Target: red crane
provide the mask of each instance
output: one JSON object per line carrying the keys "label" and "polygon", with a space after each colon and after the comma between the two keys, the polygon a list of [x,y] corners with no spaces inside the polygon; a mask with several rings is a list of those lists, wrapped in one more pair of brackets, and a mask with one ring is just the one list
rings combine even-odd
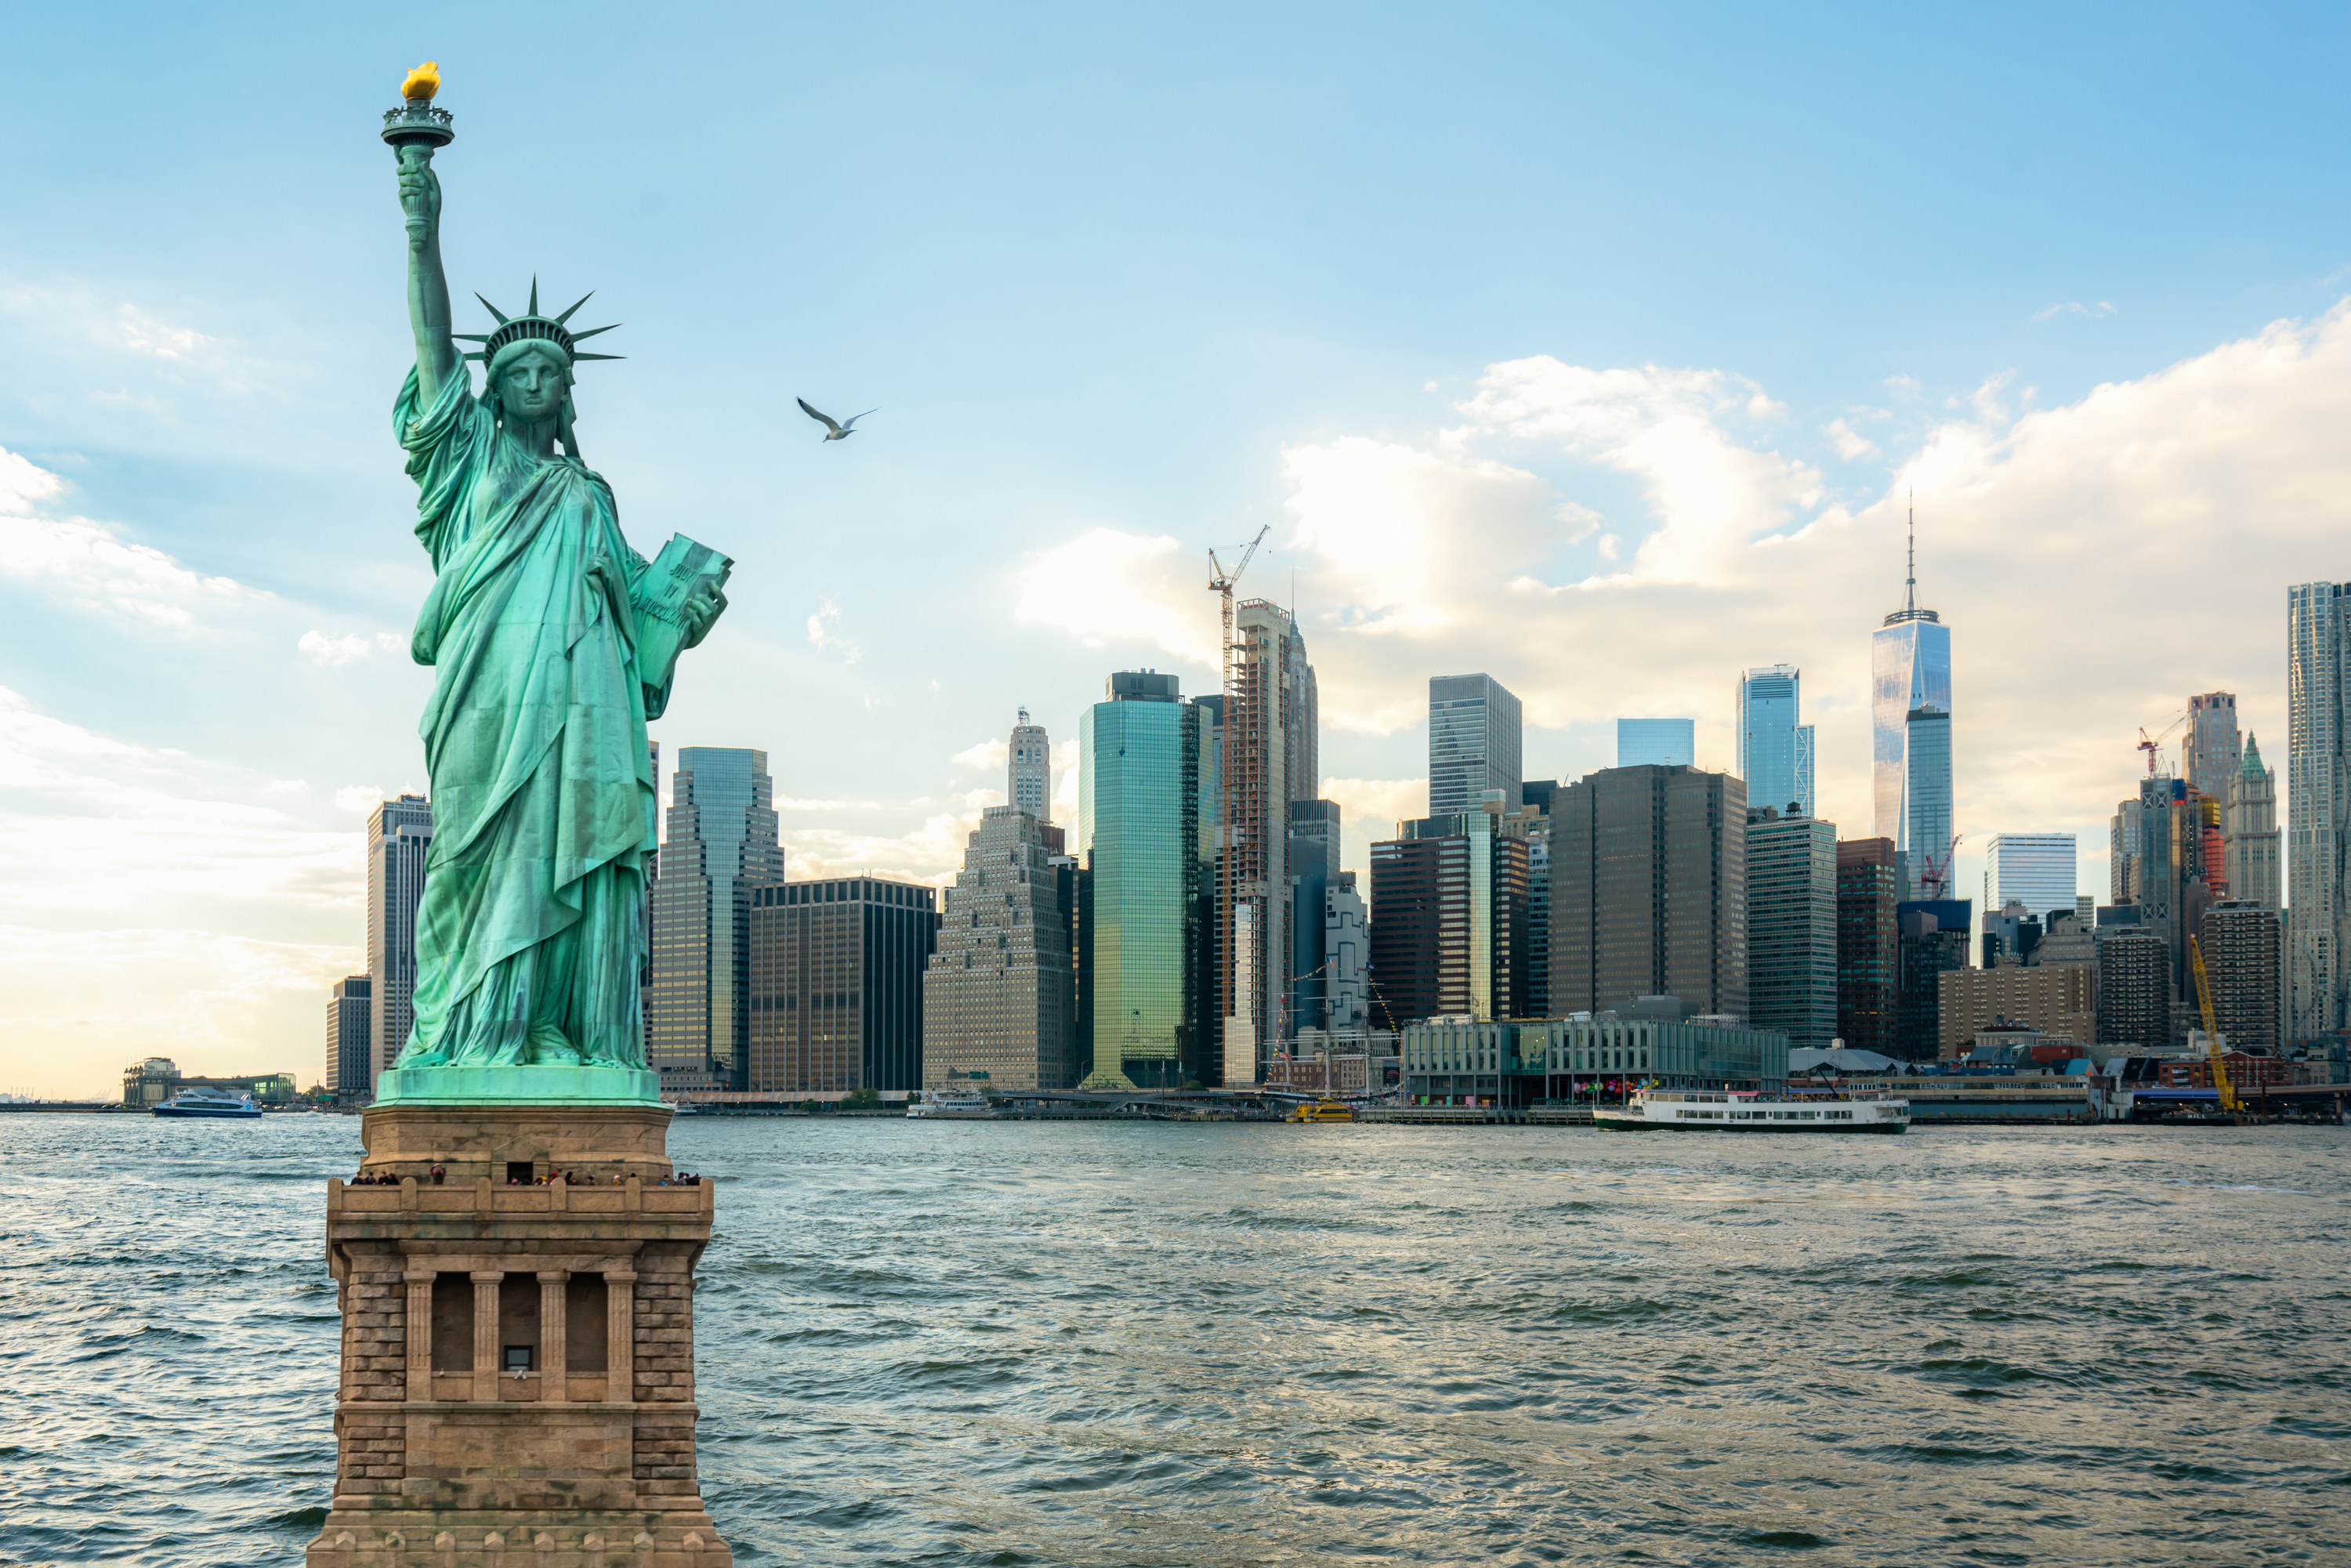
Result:
{"label": "red crane", "polygon": [[2157,772],[2159,744],[2185,723],[2188,714],[2183,710],[2152,737],[2143,726],[2138,731],[2140,737],[2136,747],[2146,754],[2147,772],[2152,778]]}

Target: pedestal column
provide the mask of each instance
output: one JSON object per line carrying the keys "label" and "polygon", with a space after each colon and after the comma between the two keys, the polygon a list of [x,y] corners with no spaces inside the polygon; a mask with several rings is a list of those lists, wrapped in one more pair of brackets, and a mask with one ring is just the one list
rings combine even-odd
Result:
{"label": "pedestal column", "polygon": [[560,1403],[568,1400],[567,1299],[569,1270],[539,1271],[537,1276],[540,1289],[539,1351],[541,1401]]}
{"label": "pedestal column", "polygon": [[607,1400],[634,1401],[634,1364],[633,1301],[636,1272],[628,1269],[607,1270],[603,1275],[607,1288]]}
{"label": "pedestal column", "polygon": [[475,1271],[470,1276],[475,1288],[473,1386],[472,1396],[475,1401],[496,1401],[500,1397],[497,1385],[499,1344],[499,1291],[504,1274],[495,1271]]}
{"label": "pedestal column", "polygon": [[436,1274],[431,1270],[421,1271],[411,1270],[402,1275],[406,1287],[406,1398],[413,1400],[432,1398],[432,1298]]}

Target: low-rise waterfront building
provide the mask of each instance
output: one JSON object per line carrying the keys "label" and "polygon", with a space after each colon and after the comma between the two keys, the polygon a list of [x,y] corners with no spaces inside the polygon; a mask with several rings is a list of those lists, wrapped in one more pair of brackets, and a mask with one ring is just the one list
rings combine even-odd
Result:
{"label": "low-rise waterfront building", "polygon": [[1400,1061],[1396,1032],[1388,1030],[1357,1028],[1327,1030],[1311,1028],[1301,1031],[1291,1051],[1269,1064],[1265,1082],[1268,1088],[1296,1092],[1353,1097],[1386,1092],[1400,1085]]}
{"label": "low-rise waterfront building", "polygon": [[1614,1097],[1644,1083],[1661,1088],[1777,1089],[1788,1078],[1790,1041],[1784,1033],[1750,1029],[1725,1018],[1638,1018],[1607,1012],[1565,1019],[1519,1022],[1454,1018],[1407,1025],[1402,1031],[1402,1087],[1407,1102],[1425,1103],[1520,1105],[1540,1102]]}

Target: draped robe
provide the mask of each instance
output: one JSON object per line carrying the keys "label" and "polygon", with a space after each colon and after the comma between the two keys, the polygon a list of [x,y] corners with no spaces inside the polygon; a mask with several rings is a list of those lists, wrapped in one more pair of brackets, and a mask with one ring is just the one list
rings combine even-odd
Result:
{"label": "draped robe", "polygon": [[413,1027],[399,1068],[578,1062],[643,1069],[640,980],[645,949],[645,885],[656,848],[654,789],[645,722],[665,706],[671,671],[642,672],[630,594],[647,567],[622,536],[611,487],[573,456],[534,457],[501,431],[461,370],[426,407],[413,369],[396,402],[395,426],[421,495],[416,530],[436,573],[413,632],[412,656],[437,675],[422,723],[434,823],[417,923]]}

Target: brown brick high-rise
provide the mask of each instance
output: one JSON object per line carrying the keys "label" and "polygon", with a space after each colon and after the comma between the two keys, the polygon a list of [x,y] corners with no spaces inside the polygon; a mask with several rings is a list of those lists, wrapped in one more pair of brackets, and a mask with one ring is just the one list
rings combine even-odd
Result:
{"label": "brown brick high-rise", "polygon": [[[726,1568],[733,1560],[702,1505],[695,1471],[693,1271],[712,1230],[714,1187],[664,1186],[666,1110],[635,1106],[444,1107],[395,1103],[367,1112],[361,1175],[398,1176],[397,1186],[329,1185],[327,1239],[343,1322],[342,1375],[335,1422],[340,1453],[331,1511],[307,1555],[308,1568]],[[556,1169],[593,1185],[527,1185]]]}

